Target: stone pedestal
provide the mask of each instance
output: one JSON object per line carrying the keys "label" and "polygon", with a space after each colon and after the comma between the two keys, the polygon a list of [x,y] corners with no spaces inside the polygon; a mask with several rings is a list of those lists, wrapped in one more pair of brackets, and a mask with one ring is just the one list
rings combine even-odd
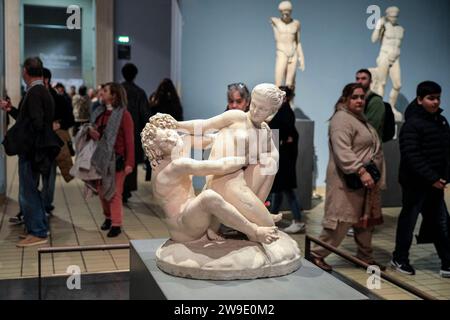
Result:
{"label": "stone pedestal", "polygon": [[[312,202],[314,170],[314,137],[315,123],[309,120],[297,119],[296,122],[296,127],[299,134],[299,140],[298,157],[296,167],[297,183],[298,187],[296,191],[298,197],[302,208],[308,210],[312,209]],[[285,211],[285,210],[289,211],[290,208],[286,199],[284,199],[281,210]]]}
{"label": "stone pedestal", "polygon": [[208,281],[187,279],[174,277],[163,272],[156,265],[156,252],[160,246],[168,240],[157,239],[155,240],[130,241],[130,299],[135,300],[193,300],[197,301],[208,300],[318,300],[365,300],[369,298],[336,278],[320,269],[306,260],[302,260],[302,267],[290,275],[276,278],[252,280],[224,281]]}
{"label": "stone pedestal", "polygon": [[240,239],[228,239],[212,241],[205,238],[193,243],[178,243],[168,240],[156,253],[158,267],[166,273],[183,278],[206,280],[245,280],[283,276],[294,272],[301,267],[301,261],[300,250],[297,243],[285,233],[278,231],[279,239],[271,244],[262,244]]}
{"label": "stone pedestal", "polygon": [[296,127],[299,133],[299,154],[297,164],[297,176],[298,190],[297,190],[303,210],[310,210],[312,207],[313,181],[314,169],[314,140],[315,122],[308,120],[301,120],[297,119],[296,123]]}
{"label": "stone pedestal", "polygon": [[402,194],[401,187],[398,181],[399,174],[400,158],[400,151],[398,135],[399,134],[402,123],[397,123],[397,132],[396,139],[392,140],[387,143],[383,145],[385,161],[386,165],[386,175],[387,189],[382,192],[382,203],[383,207],[402,207]]}

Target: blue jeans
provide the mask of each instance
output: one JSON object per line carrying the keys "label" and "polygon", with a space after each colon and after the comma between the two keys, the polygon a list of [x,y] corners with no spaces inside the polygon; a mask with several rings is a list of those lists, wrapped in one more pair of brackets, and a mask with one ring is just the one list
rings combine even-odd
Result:
{"label": "blue jeans", "polygon": [[42,176],[42,180],[43,188],[41,194],[43,203],[45,210],[47,213],[51,213],[54,209],[53,203],[54,199],[55,188],[56,176],[56,161],[54,161],[47,176]]}
{"label": "blue jeans", "polygon": [[272,214],[278,214],[280,210],[282,204],[283,198],[283,193],[287,195],[288,199],[288,202],[292,212],[293,216],[296,221],[300,221],[301,219],[301,213],[300,204],[296,195],[292,189],[290,190],[285,191],[278,193],[272,193],[271,196],[271,206],[270,210]]}
{"label": "blue jeans", "polygon": [[25,225],[29,234],[41,238],[47,238],[48,227],[48,223],[45,212],[40,192],[38,188],[39,182],[39,173],[32,170],[32,165],[31,161],[19,155],[19,202],[21,210],[24,216]]}

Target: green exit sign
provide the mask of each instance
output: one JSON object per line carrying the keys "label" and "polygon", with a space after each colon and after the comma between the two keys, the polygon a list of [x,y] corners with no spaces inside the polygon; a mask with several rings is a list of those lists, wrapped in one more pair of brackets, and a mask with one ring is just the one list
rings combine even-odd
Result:
{"label": "green exit sign", "polygon": [[118,42],[122,44],[126,44],[130,43],[130,39],[129,36],[119,36],[118,38]]}

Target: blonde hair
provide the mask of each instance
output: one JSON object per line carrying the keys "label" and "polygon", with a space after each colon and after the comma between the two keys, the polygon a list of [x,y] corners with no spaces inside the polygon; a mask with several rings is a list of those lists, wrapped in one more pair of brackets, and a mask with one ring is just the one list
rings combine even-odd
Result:
{"label": "blonde hair", "polygon": [[176,120],[172,116],[165,114],[158,113],[154,116],[150,118],[147,124],[141,134],[142,145],[146,155],[149,159],[152,167],[155,168],[164,157],[163,153],[159,147],[159,145],[156,141],[158,137],[157,133],[158,129],[177,129],[178,125]]}

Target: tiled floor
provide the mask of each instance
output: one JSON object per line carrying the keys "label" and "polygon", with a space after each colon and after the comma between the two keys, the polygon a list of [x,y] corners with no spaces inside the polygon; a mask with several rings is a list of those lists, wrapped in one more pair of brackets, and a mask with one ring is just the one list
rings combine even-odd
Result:
{"label": "tiled floor", "polygon": [[[153,205],[148,183],[143,181],[144,171],[140,168],[140,176],[139,189],[125,208],[124,221],[124,233],[116,239],[108,239],[105,232],[99,230],[103,220],[101,207],[97,197],[87,201],[82,197],[83,184],[76,180],[68,184],[58,175],[55,199],[55,211],[51,223],[50,246],[66,246],[116,244],[124,244],[133,239],[166,238],[168,234],[162,221],[158,216],[158,208]],[[19,249],[14,246],[23,227],[11,226],[7,220],[18,212],[17,195],[18,191],[17,162],[14,158],[8,158],[8,201],[0,210],[0,279],[13,279],[37,276],[37,248]],[[129,256],[127,250],[119,251],[55,254],[43,256],[43,275],[65,275],[69,266],[75,265],[87,273],[123,270],[129,269]],[[411,251],[411,262],[417,269],[417,276],[410,277],[388,270],[390,274],[410,284],[439,299],[450,299],[450,279],[441,279],[438,274],[440,263],[432,245],[419,246],[414,245]],[[394,236],[397,216],[400,209],[384,209],[385,224],[376,229],[373,242],[376,260],[388,265],[395,242]],[[341,274],[365,286],[369,275],[364,270],[359,269],[340,258],[332,255],[326,260]],[[305,214],[309,234],[316,236],[322,231],[320,223],[323,213],[323,203],[318,202],[316,207]],[[387,299],[415,299],[415,297],[392,285],[383,281],[380,290],[372,290],[376,294]],[[352,253],[356,251],[352,238],[346,238],[341,248]],[[304,235],[294,235],[295,239],[304,250]]]}

